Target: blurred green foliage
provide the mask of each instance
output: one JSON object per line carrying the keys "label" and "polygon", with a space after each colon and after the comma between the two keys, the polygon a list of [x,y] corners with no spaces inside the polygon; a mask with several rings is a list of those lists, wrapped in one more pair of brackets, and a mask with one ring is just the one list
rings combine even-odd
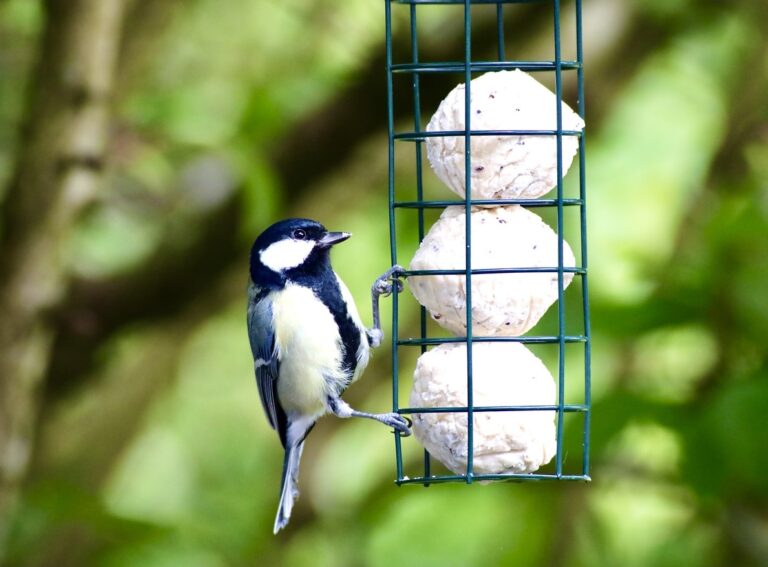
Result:
{"label": "blurred green foliage", "polygon": [[[155,254],[183,254],[210,212],[234,200],[237,262],[209,277],[213,303],[199,296],[171,315],[142,319],[142,304],[135,305],[136,319],[98,344],[98,365],[63,395],[49,394],[41,422],[38,453],[12,533],[8,565],[191,566],[466,566],[470,565],[663,566],[768,565],[768,456],[765,427],[768,410],[768,190],[767,15],[763,0],[738,2],[729,7],[693,1],[624,3],[629,39],[608,47],[625,66],[616,85],[605,84],[611,65],[587,73],[589,231],[594,343],[593,484],[497,484],[481,486],[393,487],[394,451],[389,433],[371,423],[322,419],[310,437],[302,468],[302,497],[289,530],[275,538],[271,532],[283,455],[260,410],[244,323],[247,246],[258,230],[282,215],[307,215],[355,235],[335,252],[334,262],[365,314],[370,281],[389,265],[387,222],[385,108],[380,109],[380,130],[370,132],[325,178],[305,180],[306,190],[287,199],[274,160],[276,147],[348,86],[383,47],[383,8],[366,0],[194,1],[179,4],[127,77],[117,102],[110,172],[104,191],[83,217],[67,244],[73,277],[99,281],[152,269]],[[45,17],[38,1],[5,0],[0,7],[0,184],[8,180],[24,110],[25,86]],[[362,408],[383,412],[390,404],[389,359],[384,348],[348,397]],[[428,12],[423,29],[452,38],[456,12]],[[399,258],[407,262],[417,243],[415,216],[399,224]],[[645,29],[660,40],[633,53],[633,29]],[[404,329],[416,332],[417,304],[404,296]],[[402,353],[402,374],[415,364],[416,351]],[[441,194],[440,184],[428,173],[428,193]],[[416,443],[405,443],[407,457],[420,458]],[[294,167],[301,169],[307,155],[293,155]],[[589,95],[592,81],[607,90]]]}

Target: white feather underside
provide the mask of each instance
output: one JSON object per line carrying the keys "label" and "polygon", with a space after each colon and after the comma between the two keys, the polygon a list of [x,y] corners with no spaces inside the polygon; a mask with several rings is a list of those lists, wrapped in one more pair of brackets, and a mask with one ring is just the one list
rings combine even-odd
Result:
{"label": "white feather underside", "polygon": [[[309,288],[288,283],[284,289],[273,294],[272,305],[277,347],[280,363],[280,376],[278,382],[278,394],[281,405],[288,415],[318,417],[326,412],[326,402],[329,396],[341,391],[349,381],[342,369],[342,348],[338,327],[330,311]],[[361,347],[358,351],[358,366],[354,379],[360,374],[368,359],[367,342],[363,347],[362,342],[366,338],[361,335]],[[360,320],[355,310],[353,320]]]}
{"label": "white feather underside", "polygon": [[356,381],[369,362],[370,350],[364,327],[356,307],[352,294],[342,280],[336,274],[336,277],[341,293],[349,314],[356,326],[361,331],[360,344],[356,354],[357,362],[357,366],[351,382]]}

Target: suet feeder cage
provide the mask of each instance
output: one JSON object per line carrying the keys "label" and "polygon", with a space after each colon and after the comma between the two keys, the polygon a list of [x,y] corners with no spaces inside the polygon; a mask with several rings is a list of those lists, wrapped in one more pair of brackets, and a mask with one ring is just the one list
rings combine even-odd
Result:
{"label": "suet feeder cage", "polygon": [[[584,91],[581,0],[574,0],[561,9],[561,0],[385,0],[386,66],[388,113],[388,135],[389,225],[392,265],[407,264],[407,258],[398,258],[398,233],[406,215],[416,215],[419,243],[423,240],[432,214],[448,207],[462,207],[465,221],[465,268],[461,270],[405,270],[402,277],[456,275],[466,278],[466,336],[443,336],[429,319],[426,308],[421,307],[419,330],[404,330],[402,311],[409,297],[392,295],[392,329],[393,411],[409,416],[430,413],[451,413],[466,416],[466,468],[459,473],[444,470],[426,450],[417,459],[406,444],[417,442],[395,432],[396,484],[429,484],[451,482],[560,480],[589,481],[590,379],[590,333],[587,270],[585,155],[583,131],[563,128],[563,92],[575,98],[573,108],[584,118]],[[472,199],[472,139],[488,136],[548,136],[556,138],[557,186],[547,198],[521,199]],[[557,235],[557,265],[472,269],[473,252],[470,213],[475,206],[504,206],[519,205],[548,219]],[[541,325],[519,336],[479,336],[472,328],[472,277],[489,274],[521,274],[548,273],[557,285],[557,303],[550,310],[544,334],[536,334]],[[554,380],[555,402],[550,405],[474,405],[473,400],[473,344],[487,342],[513,342],[548,351],[547,364]],[[556,453],[551,462],[533,473],[482,474],[476,470],[474,452],[475,416],[487,412],[521,412],[549,412],[555,425]],[[536,130],[472,130],[471,80],[485,72],[521,69],[549,82],[556,97],[556,128]],[[466,407],[401,407],[399,391],[408,385],[412,357],[403,355],[405,349],[420,349],[422,353],[442,343],[466,343]],[[463,137],[465,197],[431,199],[425,186],[429,170],[424,164],[429,137]],[[421,60],[419,16],[426,10],[444,10],[463,18],[463,60]],[[422,105],[433,78],[454,75],[454,85],[464,82],[464,129],[427,131],[421,119],[435,110]],[[519,52],[515,37],[507,31],[515,9],[536,15],[552,31],[551,60],[524,60],[513,57]],[[563,143],[571,135],[578,140],[578,154],[567,188],[564,182]],[[564,263],[564,232],[580,238],[574,245],[575,265]],[[570,45],[561,45],[561,19],[574,29],[566,30]],[[411,89],[410,97],[394,96],[406,82]],[[473,48],[481,38],[485,45],[476,58]],[[476,22],[483,22],[483,37],[478,35]],[[566,296],[567,278],[572,278],[571,292]],[[397,35],[393,36],[393,17],[399,26]],[[436,92],[428,96],[433,105]],[[574,57],[562,58],[563,51]]]}

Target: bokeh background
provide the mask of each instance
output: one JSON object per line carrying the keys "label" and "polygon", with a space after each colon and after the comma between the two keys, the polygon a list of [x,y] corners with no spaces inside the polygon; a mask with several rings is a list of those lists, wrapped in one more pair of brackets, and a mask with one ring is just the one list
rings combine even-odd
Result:
{"label": "bokeh background", "polygon": [[[585,0],[590,274],[594,344],[593,482],[395,487],[392,434],[374,423],[324,419],[312,433],[302,466],[302,495],[288,531],[271,535],[282,455],[260,408],[244,326],[248,246],[261,229],[280,217],[306,214],[356,236],[334,252],[334,264],[352,290],[367,321],[369,283],[388,266],[383,2],[367,0],[0,0],[0,562],[10,566],[466,566],[470,565],[663,566],[768,565],[768,7],[764,0]],[[551,7],[532,4],[507,8],[508,56],[551,58]],[[420,24],[424,59],[450,59],[461,53],[461,11],[424,9]],[[391,405],[390,362],[385,347],[346,399],[364,409],[383,412]],[[478,9],[474,18],[477,56],[494,57],[492,11]],[[425,88],[425,117],[461,77],[446,77]],[[406,10],[395,10],[395,52],[408,53]],[[399,223],[405,261],[415,246],[415,214]],[[403,333],[419,333],[416,304],[404,302]],[[408,120],[406,83],[396,86],[398,121]],[[407,455],[418,459],[418,447],[408,444]],[[442,192],[430,171],[427,185]],[[416,352],[402,360],[406,374]]]}

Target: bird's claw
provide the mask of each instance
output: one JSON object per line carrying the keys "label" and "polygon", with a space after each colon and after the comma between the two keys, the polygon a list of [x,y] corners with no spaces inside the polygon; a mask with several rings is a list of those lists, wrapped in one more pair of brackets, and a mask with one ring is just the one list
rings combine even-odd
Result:
{"label": "bird's claw", "polygon": [[402,281],[399,279],[401,274],[406,271],[401,265],[395,265],[375,280],[373,287],[374,292],[385,297],[389,296],[395,289],[399,293],[403,291],[404,287]]}
{"label": "bird's claw", "polygon": [[388,414],[384,414],[383,418],[383,422],[397,430],[403,436],[410,436],[411,432],[410,428],[412,425],[412,421],[406,417],[396,413],[390,413]]}
{"label": "bird's claw", "polygon": [[395,265],[375,280],[371,288],[372,294],[373,328],[367,331],[367,335],[369,343],[372,347],[376,347],[381,344],[383,337],[383,333],[381,330],[379,308],[379,300],[382,295],[386,297],[390,295],[395,291],[398,293],[402,292],[404,288],[402,281],[399,279],[406,270],[401,266]]}
{"label": "bird's claw", "polygon": [[393,289],[392,285],[390,281],[381,279],[377,279],[373,285],[373,290],[377,295],[387,297],[391,294]]}
{"label": "bird's claw", "polygon": [[402,281],[396,280],[377,279],[374,285],[374,289],[376,293],[380,296],[387,297],[391,295],[396,286],[398,293],[402,292],[404,288]]}

